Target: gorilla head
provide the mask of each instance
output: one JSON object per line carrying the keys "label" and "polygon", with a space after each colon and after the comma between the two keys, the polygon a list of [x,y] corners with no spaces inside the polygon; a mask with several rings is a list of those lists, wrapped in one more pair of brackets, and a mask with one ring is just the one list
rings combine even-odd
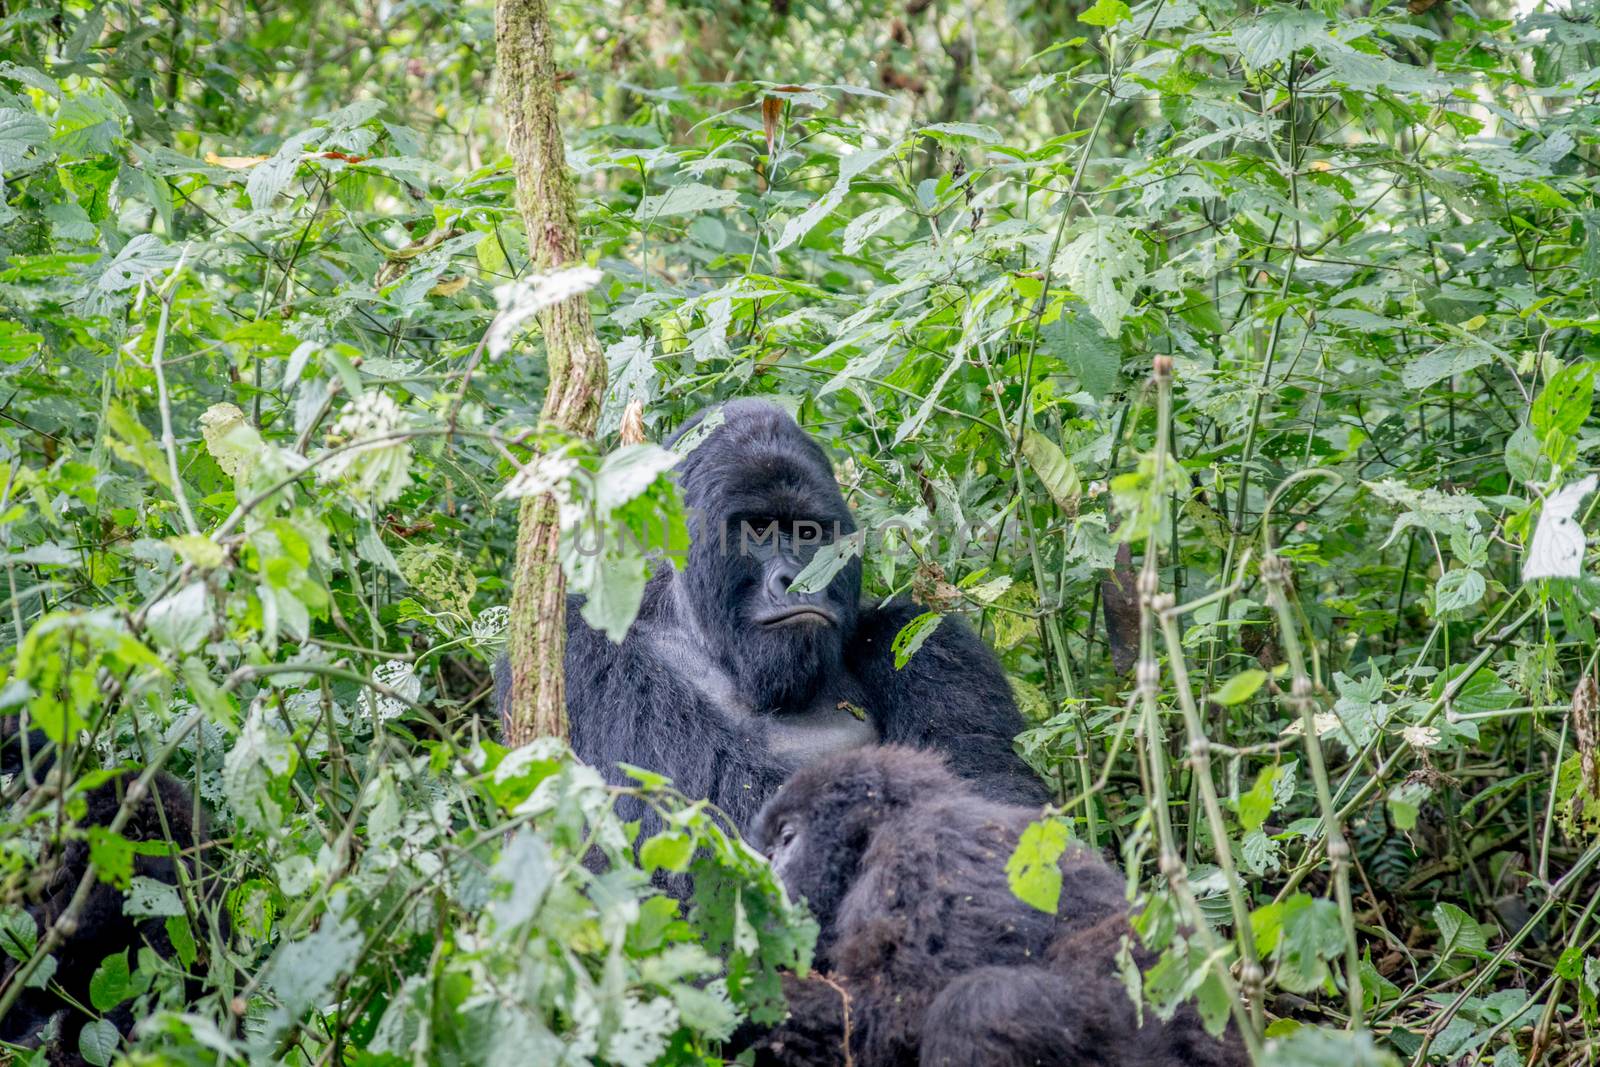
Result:
{"label": "gorilla head", "polygon": [[[695,522],[686,570],[679,585],[707,649],[733,677],[740,693],[759,710],[801,707],[815,694],[820,683],[840,671],[845,641],[856,625],[861,579],[860,559],[850,561],[820,593],[793,593],[788,586],[823,545],[856,530],[823,450],[781,408],[760,400],[734,400],[718,408],[723,420],[679,465],[679,479]],[[680,438],[709,414],[704,412],[678,433]]]}
{"label": "gorilla head", "polygon": [[[824,943],[835,928],[841,902],[859,876],[862,857],[868,847],[873,829],[883,824],[889,816],[928,796],[963,795],[963,786],[936,753],[895,746],[869,746],[840,754],[797,771],[759,813],[751,834],[752,843],[766,854],[791,898],[806,900],[823,933]],[[819,942],[819,955],[827,947]]]}

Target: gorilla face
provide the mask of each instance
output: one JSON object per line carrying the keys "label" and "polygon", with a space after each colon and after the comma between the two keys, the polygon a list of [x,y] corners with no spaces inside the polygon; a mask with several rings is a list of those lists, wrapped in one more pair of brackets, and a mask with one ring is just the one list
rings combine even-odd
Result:
{"label": "gorilla face", "polygon": [[841,904],[858,876],[873,833],[919,797],[957,792],[962,788],[937,754],[896,746],[871,746],[839,754],[796,772],[758,814],[749,838],[766,856],[792,899],[804,899],[823,931],[817,952],[822,959],[833,941]]}
{"label": "gorilla face", "polygon": [[856,530],[823,451],[778,407],[761,401],[739,400],[722,406],[724,422],[680,464],[680,483],[695,519],[687,566],[682,578],[688,602],[705,643],[758,711],[804,711],[817,695],[819,683],[840,671],[844,642],[855,628],[860,594],[860,560],[851,560],[821,592],[791,592],[789,585],[822,546]]}

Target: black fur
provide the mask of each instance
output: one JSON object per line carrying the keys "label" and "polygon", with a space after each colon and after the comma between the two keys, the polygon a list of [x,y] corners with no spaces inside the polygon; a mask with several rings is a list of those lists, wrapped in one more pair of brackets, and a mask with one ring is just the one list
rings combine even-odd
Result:
{"label": "black fur", "polygon": [[1015,897],[1004,869],[1021,833],[1040,811],[986,800],[950,772],[936,754],[888,746],[840,754],[798,772],[761,811],[752,834],[791,894],[807,900],[822,929],[814,974],[785,981],[791,1018],[756,1042],[758,1064],[814,1067],[845,1062],[845,1010],[848,997],[849,1050],[856,1067],[1090,1067],[1229,1067],[1246,1062],[1237,1042],[1210,1038],[1187,1008],[1164,1025],[1146,1008],[1144,1026],[1118,975],[1116,957],[1126,935],[1134,946],[1122,877],[1088,848],[1071,846],[1061,860],[1063,883],[1058,913],[1045,914]]}
{"label": "black fur", "polygon": [[[91,1005],[90,979],[105,958],[127,950],[130,967],[136,967],[139,948],[146,946],[171,959],[175,952],[163,918],[133,919],[123,916],[123,891],[96,878],[73,929],[52,954],[58,966],[45,989],[25,989],[0,1022],[0,1042],[39,1048],[42,1034],[55,1019],[57,1037],[47,1048],[47,1062],[55,1067],[87,1065],[79,1053],[79,1031],[92,1017],[79,1008]],[[128,770],[82,793],[86,811],[46,844],[39,863],[22,888],[21,906],[35,922],[40,939],[66,909],[87,870],[90,850],[83,831],[110,825],[139,774]],[[168,854],[133,856],[133,875],[179,885],[178,863],[182,862],[190,879],[196,878],[195,847],[206,835],[193,821],[193,802],[188,789],[171,775],[157,774],[143,798],[136,801],[120,835],[131,842],[167,842]],[[27,768],[36,787],[55,788],[47,772],[54,761],[41,733],[19,734],[13,719],[0,722],[0,770],[9,775],[24,772],[23,746],[28,746]],[[105,1016],[126,1036],[134,1025],[133,1001],[125,1001]],[[9,955],[0,955],[0,991],[9,986],[21,964]],[[194,930],[198,950],[204,954],[206,941],[201,931]]]}
{"label": "black fur", "polygon": [[[668,775],[686,795],[713,800],[742,830],[792,770],[828,753],[879,740],[944,751],[953,769],[990,798],[1026,803],[1043,803],[1046,790],[1011,747],[1023,725],[1004,674],[993,654],[960,619],[946,618],[902,671],[894,669],[891,645],[896,633],[921,611],[907,599],[880,606],[861,603],[861,561],[852,561],[817,595],[786,594],[787,583],[818,549],[786,535],[767,551],[751,543],[741,522],[760,532],[769,518],[787,534],[806,521],[840,537],[856,530],[824,452],[783,410],[767,402],[739,399],[719,408],[723,420],[679,465],[678,478],[695,519],[687,563],[681,573],[663,565],[647,586],[638,618],[620,646],[582,622],[577,600],[569,601],[566,676],[571,741],[578,755],[617,783],[627,780],[614,767],[619,760]],[[785,606],[811,606],[834,623],[766,626],[756,621]],[[497,670],[502,715],[507,681],[504,660]],[[648,811],[633,805],[626,814],[654,823]]]}

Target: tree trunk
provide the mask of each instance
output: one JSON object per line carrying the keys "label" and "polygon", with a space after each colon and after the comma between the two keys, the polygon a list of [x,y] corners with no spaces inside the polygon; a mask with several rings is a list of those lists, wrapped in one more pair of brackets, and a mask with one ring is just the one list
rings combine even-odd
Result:
{"label": "tree trunk", "polygon": [[[532,270],[544,272],[580,261],[574,191],[565,167],[564,146],[558,121],[552,36],[547,0],[498,0],[496,15],[498,93],[514,168],[517,203],[526,228]],[[510,691],[503,713],[507,744],[515,746],[537,736],[567,737],[563,663],[566,638],[565,582],[558,558],[559,534],[555,502],[550,497],[526,498],[521,507],[510,603],[509,653]],[[541,413],[541,426],[581,436],[592,435],[597,422],[606,375],[605,361],[592,324],[586,295],[581,294],[544,311],[539,317],[547,352],[548,385]]]}

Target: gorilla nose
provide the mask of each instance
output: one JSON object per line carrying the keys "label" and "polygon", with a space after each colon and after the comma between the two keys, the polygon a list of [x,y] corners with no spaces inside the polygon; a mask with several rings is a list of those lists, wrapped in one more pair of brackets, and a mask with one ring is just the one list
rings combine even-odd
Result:
{"label": "gorilla nose", "polygon": [[819,624],[838,625],[839,616],[828,604],[826,591],[807,593],[792,590],[791,586],[803,569],[803,564],[797,560],[781,558],[773,560],[767,569],[764,581],[764,598],[769,606],[766,612],[758,616],[756,621],[766,627],[781,627]]}
{"label": "gorilla nose", "polygon": [[791,598],[790,587],[803,568],[796,562],[788,560],[779,560],[769,569],[767,577],[767,592],[773,603],[781,603]]}

